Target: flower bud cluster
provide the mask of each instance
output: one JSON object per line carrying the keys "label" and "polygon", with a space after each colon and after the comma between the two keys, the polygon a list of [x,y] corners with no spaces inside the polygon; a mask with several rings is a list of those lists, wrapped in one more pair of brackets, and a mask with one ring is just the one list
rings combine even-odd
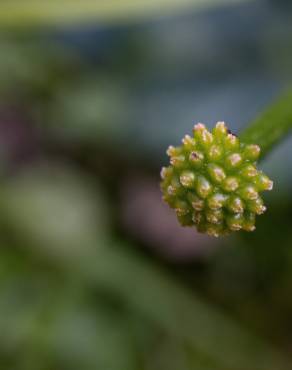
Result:
{"label": "flower bud cluster", "polygon": [[199,231],[214,236],[225,235],[237,230],[253,231],[255,227],[255,217],[265,212],[266,208],[259,193],[263,191],[272,189],[274,183],[261,171],[257,170],[256,163],[260,153],[259,145],[240,143],[239,139],[228,130],[224,122],[218,122],[211,134],[203,124],[199,123],[194,126],[192,137],[187,135],[183,138],[181,147],[168,146],[167,153],[170,158],[170,166],[162,168],[161,172],[163,199],[175,210],[180,223],[184,226],[196,226]]}

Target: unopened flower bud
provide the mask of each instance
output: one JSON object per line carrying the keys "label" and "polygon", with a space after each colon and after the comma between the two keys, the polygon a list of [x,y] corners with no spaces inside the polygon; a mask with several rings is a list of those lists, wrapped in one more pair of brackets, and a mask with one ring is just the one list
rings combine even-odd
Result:
{"label": "unopened flower bud", "polygon": [[239,139],[228,130],[224,122],[218,122],[212,132],[208,131],[205,125],[200,123],[194,126],[193,137],[187,135],[183,138],[181,147],[170,146],[167,151],[170,158],[170,166],[162,168],[161,173],[163,198],[176,213],[179,221],[183,226],[196,226],[199,232],[203,232],[213,236],[227,235],[231,232],[240,230],[251,231],[255,230],[255,218],[266,210],[262,199],[259,195],[260,192],[273,189],[273,182],[262,172],[256,169],[256,160],[261,152],[258,145],[240,143]]}

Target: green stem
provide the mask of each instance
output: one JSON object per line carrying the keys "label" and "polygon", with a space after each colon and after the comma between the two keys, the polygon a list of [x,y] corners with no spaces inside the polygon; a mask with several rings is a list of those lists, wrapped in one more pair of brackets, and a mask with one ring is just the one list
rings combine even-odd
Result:
{"label": "green stem", "polygon": [[240,134],[240,137],[243,142],[257,144],[261,147],[261,158],[268,154],[273,148],[278,143],[291,132],[292,126],[292,91],[290,90],[284,94],[271,105],[254,121]]}

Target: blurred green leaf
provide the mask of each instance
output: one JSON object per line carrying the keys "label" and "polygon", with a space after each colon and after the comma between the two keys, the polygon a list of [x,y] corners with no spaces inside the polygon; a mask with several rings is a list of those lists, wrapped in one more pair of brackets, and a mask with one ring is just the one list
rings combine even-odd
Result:
{"label": "blurred green leaf", "polygon": [[47,346],[52,349],[54,356],[59,364],[66,364],[66,369],[107,369],[118,370],[128,369],[136,370],[136,357],[131,336],[129,332],[128,318],[124,315],[119,316],[113,314],[107,306],[101,302],[93,307],[83,302],[78,302],[73,294],[71,298],[63,300],[62,304],[50,326],[50,331],[47,340]]}
{"label": "blurred green leaf", "polygon": [[106,142],[112,146],[123,139],[128,141],[129,129],[129,124],[132,120],[131,113],[131,105],[128,91],[110,82],[90,76],[91,78],[85,78],[76,85],[66,86],[61,87],[57,90],[52,102],[53,107],[46,117],[49,123],[49,127],[50,133],[57,137],[66,141],[81,142],[84,140],[88,143]]}
{"label": "blurred green leaf", "polygon": [[96,185],[92,184],[84,175],[80,177],[79,172],[67,166],[60,166],[51,164],[51,165],[37,167],[26,170],[24,174],[20,174],[6,183],[2,183],[0,195],[0,217],[5,225],[14,225],[16,240],[19,235],[33,248],[41,248],[38,252],[64,262],[84,256],[93,255],[93,245],[97,241],[102,244],[106,238],[108,227],[108,216],[104,201]]}
{"label": "blurred green leaf", "polygon": [[106,23],[121,22],[154,16],[161,15],[168,15],[176,11],[189,11],[211,6],[219,6],[227,4],[235,4],[244,1],[252,1],[250,0],[150,0],[146,1],[132,0],[117,0],[83,1],[81,2],[77,0],[73,1],[65,0],[59,1],[53,0],[49,2],[45,1],[28,0],[24,1],[16,0],[11,1],[0,4],[0,18],[2,27],[6,25],[17,27],[30,26],[53,25],[57,24],[60,25],[76,23],[93,22]]}
{"label": "blurred green leaf", "polygon": [[76,72],[81,64],[81,58],[67,48],[63,46],[48,42],[43,47],[43,42],[38,37],[34,38],[6,38],[2,36],[0,40],[0,98],[2,103],[10,99],[15,103],[20,96],[27,101],[32,95],[34,98],[34,105],[38,107],[40,100],[45,99],[46,103],[48,98],[56,86],[62,85],[69,77],[71,82],[72,76],[76,76]]}
{"label": "blurred green leaf", "polygon": [[[92,185],[78,176],[78,171],[71,169],[69,165],[57,168],[43,167],[34,169],[7,181],[1,187],[0,210],[2,223],[15,237],[18,244],[51,261],[64,268],[69,277],[89,291],[94,287],[112,297],[118,310],[125,311],[134,316],[139,316],[185,345],[196,360],[201,359],[206,366],[231,370],[291,370],[291,362],[266,343],[237,324],[223,313],[206,303],[165,272],[157,265],[143,257],[136,254],[133,249],[110,241],[107,235],[107,213],[99,193],[92,190]],[[62,342],[66,342],[70,351],[75,352],[78,346],[82,352],[80,341],[70,343],[64,338]],[[91,319],[80,317],[80,327],[91,325]],[[77,325],[72,330],[79,332],[78,321],[73,311],[72,321]],[[58,325],[71,325],[71,321],[61,319]],[[103,348],[93,332],[92,341]],[[55,335],[52,344],[56,343],[62,332]],[[80,356],[85,359],[88,348]],[[113,341],[120,340],[113,332]],[[71,330],[69,327],[64,330],[64,335]],[[105,325],[105,319],[101,319],[101,324]],[[69,312],[69,308],[64,311]]]}
{"label": "blurred green leaf", "polygon": [[201,353],[205,358],[223,368],[233,370],[269,370],[292,369],[291,360],[237,324],[223,313],[200,300],[194,293],[190,292],[161,271],[154,265],[131,253],[124,253],[121,247],[117,246],[98,251],[103,257],[96,260],[94,269],[86,269],[91,279],[96,279],[97,284],[103,284],[107,290],[112,290],[122,298],[126,304],[141,312],[166,330],[187,343],[190,349]]}
{"label": "blurred green leaf", "polygon": [[[68,275],[57,274],[48,270],[40,272],[31,269],[31,260],[27,267],[9,274],[4,278],[0,278],[0,368],[2,366],[5,356],[9,364],[8,368],[27,370],[47,370],[53,368],[90,370],[95,369],[124,370],[124,369],[137,370],[136,361],[136,355],[129,330],[129,316],[115,314],[105,302],[99,301],[95,305],[87,298],[92,294],[89,288],[79,283],[78,278]],[[0,268],[10,260],[2,252]],[[17,259],[16,253],[13,259]]]}
{"label": "blurred green leaf", "polygon": [[[202,369],[207,368],[233,370],[291,370],[291,361],[271,346],[237,324],[225,314],[203,301],[155,264],[144,257],[136,254],[133,249],[110,241],[107,236],[106,216],[99,193],[95,194],[85,180],[78,177],[78,172],[65,166],[58,169],[43,168],[26,171],[26,175],[17,176],[2,185],[0,206],[2,227],[10,231],[18,245],[34,253],[35,257],[41,256],[43,260],[57,265],[72,282],[73,296],[79,308],[74,309],[74,303],[70,303],[70,290],[67,284],[59,287],[59,294],[53,299],[46,293],[53,291],[48,287],[40,297],[36,292],[33,296],[23,295],[31,309],[23,309],[25,302],[16,302],[15,308],[19,307],[22,314],[17,311],[12,316],[20,320],[14,332],[18,333],[17,328],[23,328],[20,343],[29,340],[31,350],[39,343],[41,348],[30,356],[36,361],[39,352],[56,354],[60,350],[61,363],[70,363],[66,353],[76,353],[76,363],[86,364],[86,358],[93,353],[94,349],[86,345],[87,341],[95,343],[105,356],[102,362],[110,364],[109,369],[122,369],[111,359],[112,353],[103,349],[124,345],[125,363],[132,364],[131,355],[127,355],[127,339],[123,337],[127,332],[130,336],[132,331],[123,325],[116,333],[118,323],[111,328],[112,319],[107,320],[97,308],[94,318],[90,316],[86,308],[82,308],[83,300],[79,301],[80,293],[87,294],[101,293],[101,298],[97,307],[108,304],[105,314],[115,311],[118,315],[127,314],[130,323],[139,317],[143,324],[158,328],[176,341],[182,344],[184,349],[174,354],[179,368],[197,369],[200,362]],[[73,336],[86,328],[102,326],[91,333],[84,343]],[[4,317],[13,303],[3,295],[1,301],[6,303],[6,309],[0,307],[0,316]],[[40,281],[39,274],[34,268],[35,274],[25,291],[33,291],[29,287]],[[8,296],[17,298],[22,296],[12,290]],[[0,322],[0,328],[5,337],[4,322]],[[59,295],[65,294],[64,301],[58,299]],[[56,302],[52,307],[45,303]],[[99,342],[103,337],[107,344]],[[72,339],[65,339],[67,334]],[[2,287],[0,294],[5,292]]]}

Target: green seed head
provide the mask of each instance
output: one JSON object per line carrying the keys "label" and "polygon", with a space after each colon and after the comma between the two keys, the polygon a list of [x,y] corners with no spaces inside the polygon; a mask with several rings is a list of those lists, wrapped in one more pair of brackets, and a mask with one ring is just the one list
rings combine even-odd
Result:
{"label": "green seed head", "polygon": [[214,236],[226,235],[233,231],[243,230],[252,232],[255,228],[255,216],[264,213],[266,209],[262,199],[259,195],[260,192],[272,189],[273,183],[265,174],[256,168],[256,162],[260,153],[260,147],[257,145],[240,143],[239,139],[228,130],[224,122],[218,122],[212,132],[208,131],[204,124],[200,123],[194,126],[193,136],[186,135],[183,139],[180,147],[170,146],[167,151],[170,161],[170,166],[162,168],[161,173],[163,198],[175,211],[180,222],[184,226],[196,226],[199,231]]}

